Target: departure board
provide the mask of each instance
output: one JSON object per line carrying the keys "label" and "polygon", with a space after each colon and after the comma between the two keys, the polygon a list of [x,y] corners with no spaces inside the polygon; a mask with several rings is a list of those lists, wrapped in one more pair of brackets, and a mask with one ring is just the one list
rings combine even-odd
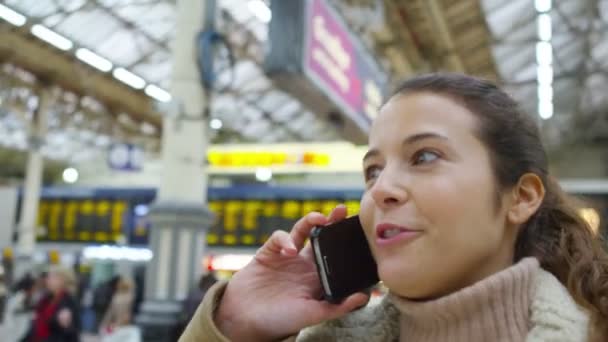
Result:
{"label": "departure board", "polygon": [[346,201],[337,199],[323,200],[235,200],[209,201],[209,209],[215,214],[215,220],[207,234],[207,245],[212,246],[223,246],[228,247],[235,246],[259,246],[265,242],[273,231],[279,229],[288,231],[301,217],[312,211],[318,211],[328,215],[337,204],[344,203],[348,206],[348,214],[353,215],[359,213],[359,200],[353,200]]}
{"label": "departure board", "polygon": [[[37,239],[42,242],[69,242],[110,244],[119,243],[144,246],[148,244],[150,232],[155,227],[150,214],[150,205],[155,201],[156,189],[118,189],[114,188],[84,189],[71,188],[69,189],[47,189],[42,192],[38,210]],[[236,187],[209,189],[207,206],[214,215],[214,222],[207,229],[206,239],[209,246],[228,247],[257,247],[262,245],[276,229],[288,231],[302,217],[312,211],[322,212],[327,215],[340,203],[346,204],[349,216],[359,213],[360,191],[354,191],[280,187],[275,188],[261,187],[235,186]]]}
{"label": "departure board", "polygon": [[[340,203],[347,205],[349,217],[359,213],[360,199],[363,192],[359,189],[338,189],[307,187],[244,185],[236,185],[228,187],[207,188],[208,207],[214,215],[214,222],[207,229],[206,239],[209,246],[222,247],[257,247],[262,245],[275,230],[280,229],[287,231],[291,229],[295,222],[311,211],[318,211],[327,215]],[[80,188],[76,187],[62,188],[42,188],[38,211],[37,234],[38,241],[57,242],[70,242],[111,244],[116,243],[144,246],[148,244],[150,232],[154,228],[150,215],[150,206],[156,199],[156,188]],[[570,193],[583,198],[587,207],[583,216],[593,229],[605,232],[608,228],[608,194],[589,194],[570,190]],[[17,204],[16,212],[20,212],[21,197]]]}
{"label": "departure board", "polygon": [[123,200],[101,199],[43,199],[39,202],[37,225],[37,237],[38,241],[77,242],[87,242],[110,243],[118,241],[122,238],[129,216],[129,203]]}

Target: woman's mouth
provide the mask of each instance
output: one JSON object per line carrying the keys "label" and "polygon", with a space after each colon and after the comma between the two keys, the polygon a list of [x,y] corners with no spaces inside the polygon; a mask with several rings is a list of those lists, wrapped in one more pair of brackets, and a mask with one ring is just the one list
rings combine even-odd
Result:
{"label": "woman's mouth", "polygon": [[399,243],[404,243],[410,241],[419,236],[423,231],[412,229],[408,227],[396,225],[389,223],[381,223],[376,226],[376,241],[379,246],[384,246],[391,245]]}

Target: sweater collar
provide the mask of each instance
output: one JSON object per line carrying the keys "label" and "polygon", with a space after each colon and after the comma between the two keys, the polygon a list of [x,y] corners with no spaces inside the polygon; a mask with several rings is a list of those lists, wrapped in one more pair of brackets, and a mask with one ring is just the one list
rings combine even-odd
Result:
{"label": "sweater collar", "polygon": [[412,301],[391,294],[388,299],[394,304],[401,313],[401,341],[523,341],[528,333],[529,312],[534,290],[535,277],[539,269],[539,262],[534,258],[525,258],[516,264],[468,287],[446,296],[431,301]]}

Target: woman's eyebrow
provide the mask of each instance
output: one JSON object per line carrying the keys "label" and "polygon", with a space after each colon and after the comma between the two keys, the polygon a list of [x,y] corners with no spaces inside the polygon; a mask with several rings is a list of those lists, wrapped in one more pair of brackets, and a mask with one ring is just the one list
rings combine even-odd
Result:
{"label": "woman's eyebrow", "polygon": [[379,150],[375,149],[370,149],[372,150],[367,151],[362,160],[364,162],[368,159],[372,157],[376,156],[380,154]]}

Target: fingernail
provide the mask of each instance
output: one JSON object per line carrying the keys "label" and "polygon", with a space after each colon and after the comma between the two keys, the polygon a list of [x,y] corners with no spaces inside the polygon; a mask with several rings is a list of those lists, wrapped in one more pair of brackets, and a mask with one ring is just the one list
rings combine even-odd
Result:
{"label": "fingernail", "polygon": [[291,248],[285,248],[281,249],[281,255],[286,256],[293,256],[297,254],[295,247]]}

